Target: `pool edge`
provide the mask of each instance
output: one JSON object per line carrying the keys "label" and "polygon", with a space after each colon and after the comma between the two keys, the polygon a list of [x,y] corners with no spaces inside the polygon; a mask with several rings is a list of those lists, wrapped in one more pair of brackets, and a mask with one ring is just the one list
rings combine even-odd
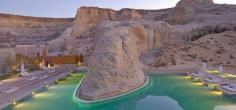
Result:
{"label": "pool edge", "polygon": [[78,97],[77,96],[77,92],[78,92],[82,82],[83,82],[83,81],[85,77],[85,75],[79,83],[73,95],[73,100],[77,103],[82,103],[89,104],[101,102],[110,100],[124,96],[135,92],[142,89],[148,85],[150,81],[150,79],[149,75],[145,74],[146,78],[146,79],[145,83],[141,86],[130,91],[128,91],[119,95],[118,95],[111,97],[98,100],[95,100],[91,101],[82,99]]}

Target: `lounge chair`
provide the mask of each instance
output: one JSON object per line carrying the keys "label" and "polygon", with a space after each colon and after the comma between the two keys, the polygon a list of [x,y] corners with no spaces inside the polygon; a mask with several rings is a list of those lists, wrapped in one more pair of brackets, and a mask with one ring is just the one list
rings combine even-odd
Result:
{"label": "lounge chair", "polygon": [[188,76],[189,76],[195,80],[193,81],[198,81],[202,80],[205,75],[205,73],[201,71],[197,71],[199,72],[193,72],[188,74]]}
{"label": "lounge chair", "polygon": [[42,75],[44,76],[40,76],[40,79],[44,79],[50,77],[47,75]]}
{"label": "lounge chair", "polygon": [[13,92],[17,90],[19,88],[17,87],[11,87],[1,92],[6,93],[8,94]]}
{"label": "lounge chair", "polygon": [[29,77],[31,78],[27,78],[24,80],[31,81],[37,79],[37,77]]}
{"label": "lounge chair", "polygon": [[205,85],[211,88],[212,89],[217,89],[219,85],[221,85],[223,82],[222,78],[218,77],[220,76],[209,75],[209,76],[204,77],[203,81],[204,85]]}
{"label": "lounge chair", "polygon": [[220,87],[220,90],[224,92],[224,94],[231,95],[236,95],[236,84],[228,83],[224,84],[223,83]]}
{"label": "lounge chair", "polygon": [[50,74],[56,72],[56,70],[55,69],[51,69],[47,71],[49,75]]}
{"label": "lounge chair", "polygon": [[219,84],[223,82],[221,78],[217,76],[206,76],[204,79],[205,82],[208,83],[212,83],[217,84],[215,83]]}

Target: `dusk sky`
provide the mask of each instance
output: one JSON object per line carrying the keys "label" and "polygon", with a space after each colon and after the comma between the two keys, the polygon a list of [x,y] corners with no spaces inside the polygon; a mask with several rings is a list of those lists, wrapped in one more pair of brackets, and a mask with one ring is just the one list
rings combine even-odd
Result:
{"label": "dusk sky", "polygon": [[[4,13],[22,15],[30,16],[49,17],[63,17],[65,18],[70,17],[74,17],[76,14],[77,9],[81,6],[93,6],[105,8],[110,8],[118,10],[118,9],[125,8],[147,9],[154,9],[169,8],[175,6],[175,4],[180,0],[1,0],[0,3],[0,13]],[[214,3],[219,3],[236,4],[236,0],[213,0],[216,2]]]}

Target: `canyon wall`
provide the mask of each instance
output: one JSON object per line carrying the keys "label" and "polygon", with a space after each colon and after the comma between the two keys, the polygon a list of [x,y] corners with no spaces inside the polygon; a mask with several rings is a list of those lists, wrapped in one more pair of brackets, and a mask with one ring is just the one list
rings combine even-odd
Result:
{"label": "canyon wall", "polygon": [[73,23],[73,19],[67,18],[41,18],[33,17],[21,16],[4,14],[0,14],[0,36],[1,40],[0,42],[1,44],[8,43],[16,44],[19,43],[33,43],[49,41],[57,38],[60,34],[64,32],[65,29],[69,27]]}

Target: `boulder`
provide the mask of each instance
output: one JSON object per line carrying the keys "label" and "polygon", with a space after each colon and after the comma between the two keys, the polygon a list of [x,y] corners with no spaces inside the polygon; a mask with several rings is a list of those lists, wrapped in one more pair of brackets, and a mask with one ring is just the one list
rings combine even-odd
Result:
{"label": "boulder", "polygon": [[133,33],[129,27],[121,26],[117,27],[113,24],[107,24],[103,27],[104,31],[99,35],[98,35],[93,52],[88,65],[89,69],[88,73],[87,73],[85,78],[77,95],[81,98],[87,100],[95,100],[107,98],[121,94],[142,86],[145,82],[146,78],[142,70],[140,62],[138,57],[139,55],[138,48],[136,43],[138,39]]}

